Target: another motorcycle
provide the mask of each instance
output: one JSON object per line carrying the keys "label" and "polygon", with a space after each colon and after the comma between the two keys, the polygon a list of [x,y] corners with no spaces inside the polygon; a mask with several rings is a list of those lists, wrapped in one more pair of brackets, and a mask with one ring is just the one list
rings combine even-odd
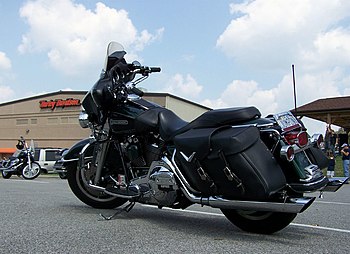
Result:
{"label": "another motorcycle", "polygon": [[128,212],[136,202],[152,205],[177,209],[184,209],[193,204],[199,204],[221,209],[223,213],[233,224],[246,231],[267,234],[273,233],[282,229],[291,223],[298,213],[304,212],[313,202],[316,197],[306,197],[305,193],[319,191],[336,191],[342,186],[346,178],[327,179],[320,170],[327,165],[327,159],[319,148],[322,141],[322,135],[309,136],[302,122],[289,112],[282,113],[262,118],[258,109],[254,107],[245,107],[210,110],[190,122],[184,121],[173,112],[152,102],[142,99],[143,92],[135,86],[148,77],[151,73],[159,72],[161,68],[142,66],[139,62],[127,63],[123,56],[127,53],[119,43],[113,42],[108,45],[105,66],[100,78],[84,98],[82,104],[83,110],[79,117],[82,128],[91,128],[92,136],[72,146],[63,159],[70,188],[81,201],[92,207],[109,209],[121,206],[129,200]]}
{"label": "another motorcycle", "polygon": [[33,153],[33,149],[29,147],[22,136],[18,141],[16,147],[18,150],[7,160],[2,161],[0,165],[0,170],[3,178],[8,179],[13,175],[21,176],[27,180],[31,180],[36,178],[40,175],[41,171],[41,167],[38,163],[34,161]]}

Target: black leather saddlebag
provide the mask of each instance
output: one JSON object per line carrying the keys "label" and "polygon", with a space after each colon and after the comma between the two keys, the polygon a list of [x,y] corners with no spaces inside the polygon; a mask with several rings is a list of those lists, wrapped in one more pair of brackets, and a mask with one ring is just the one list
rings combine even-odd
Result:
{"label": "black leather saddlebag", "polygon": [[329,162],[329,161],[327,157],[324,152],[320,149],[315,147],[311,147],[311,148],[305,150],[305,151],[310,159],[312,163],[318,165],[320,169],[323,169],[327,167]]}
{"label": "black leather saddlebag", "polygon": [[216,195],[222,195],[226,197],[252,199],[265,199],[285,186],[286,180],[282,170],[273,157],[271,153],[260,138],[259,131],[256,127],[241,127],[237,128],[225,127],[219,128],[193,129],[186,132],[175,137],[174,141],[177,149],[177,163],[180,163],[183,169],[183,174],[189,178],[189,182],[197,189],[207,194]]}

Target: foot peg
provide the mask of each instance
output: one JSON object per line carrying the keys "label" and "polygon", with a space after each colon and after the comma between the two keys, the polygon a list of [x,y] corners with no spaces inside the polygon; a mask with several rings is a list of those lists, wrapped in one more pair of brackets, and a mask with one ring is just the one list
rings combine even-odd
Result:
{"label": "foot peg", "polygon": [[116,196],[118,197],[130,199],[139,197],[150,189],[144,186],[140,186],[135,184],[125,187],[119,186],[115,186],[106,188],[104,192],[112,196]]}

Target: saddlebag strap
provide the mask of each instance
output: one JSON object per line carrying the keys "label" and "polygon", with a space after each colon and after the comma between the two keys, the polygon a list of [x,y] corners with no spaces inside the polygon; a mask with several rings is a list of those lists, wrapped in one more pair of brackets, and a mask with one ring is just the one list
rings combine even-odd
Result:
{"label": "saddlebag strap", "polygon": [[219,155],[221,159],[222,159],[225,164],[225,169],[224,167],[223,171],[229,181],[233,181],[236,182],[237,185],[236,186],[237,188],[241,188],[242,195],[245,191],[243,184],[241,180],[231,169],[229,164],[226,159],[224,152],[221,150],[220,152],[219,150]]}
{"label": "saddlebag strap", "polygon": [[215,193],[217,190],[217,188],[214,182],[210,177],[204,170],[199,161],[196,159],[195,161],[197,165],[197,171],[201,179],[202,180],[210,183],[210,189],[214,191]]}

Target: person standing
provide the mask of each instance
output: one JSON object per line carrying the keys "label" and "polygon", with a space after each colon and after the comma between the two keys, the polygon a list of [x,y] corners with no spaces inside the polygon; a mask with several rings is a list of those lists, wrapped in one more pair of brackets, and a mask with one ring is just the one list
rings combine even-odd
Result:
{"label": "person standing", "polygon": [[[349,177],[349,167],[350,153],[348,144],[344,143],[341,147],[341,151],[343,163],[343,167],[344,175],[345,177]],[[348,184],[349,182],[347,181],[344,183]]]}
{"label": "person standing", "polygon": [[332,128],[330,123],[329,125],[327,125],[325,137],[325,145],[326,151],[331,150],[334,155],[335,153],[335,146],[337,142],[337,135],[333,129]]}
{"label": "person standing", "polygon": [[334,174],[335,166],[335,160],[334,156],[332,152],[329,152],[328,157],[329,158],[328,161],[327,176],[331,178],[335,176]]}

